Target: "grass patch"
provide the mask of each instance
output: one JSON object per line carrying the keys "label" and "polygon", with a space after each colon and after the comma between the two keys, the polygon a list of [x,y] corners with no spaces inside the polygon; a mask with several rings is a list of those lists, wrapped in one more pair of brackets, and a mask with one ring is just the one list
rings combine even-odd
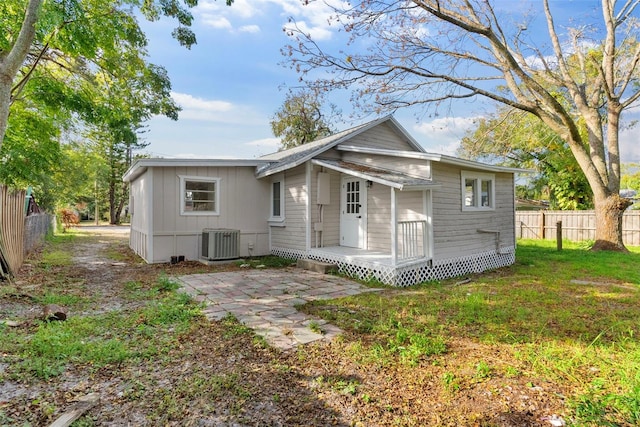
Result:
{"label": "grass patch", "polygon": [[629,254],[587,251],[567,241],[562,252],[557,251],[554,242],[538,241],[520,241],[514,266],[474,277],[469,283],[460,284],[459,279],[373,293],[368,293],[332,301],[317,301],[305,306],[303,310],[332,322],[349,333],[353,339],[351,355],[360,363],[419,365],[439,362],[441,354],[447,362],[462,357],[454,346],[461,342],[473,342],[499,349],[502,360],[476,360],[470,367],[450,365],[441,376],[443,388],[451,392],[459,390],[464,378],[487,382],[498,377],[549,380],[568,388],[568,409],[576,423],[589,426],[612,425],[637,425],[640,419],[640,346],[638,342],[640,307],[640,248],[632,248]]}
{"label": "grass patch", "polygon": [[48,251],[43,254],[41,262],[41,266],[46,269],[46,268],[68,266],[72,265],[73,262],[71,253],[67,251],[61,250],[51,250],[53,251]]}
{"label": "grass patch", "polygon": [[12,354],[23,361],[12,366],[8,373],[15,379],[24,375],[47,379],[61,374],[69,364],[82,365],[91,368],[98,368],[110,365],[118,365],[131,360],[147,359],[164,354],[174,345],[180,334],[187,332],[192,326],[192,320],[201,314],[200,306],[194,303],[187,294],[168,292],[151,301],[144,307],[133,311],[125,315],[117,312],[94,316],[73,316],[63,322],[39,322],[35,327],[35,331],[23,330],[10,330],[3,326],[0,331],[10,335],[8,340],[1,340],[0,352]]}
{"label": "grass patch", "polygon": [[247,259],[235,262],[237,266],[245,266],[251,268],[283,268],[288,267],[297,262],[293,259],[284,258],[272,255],[266,255],[268,256],[256,257]]}

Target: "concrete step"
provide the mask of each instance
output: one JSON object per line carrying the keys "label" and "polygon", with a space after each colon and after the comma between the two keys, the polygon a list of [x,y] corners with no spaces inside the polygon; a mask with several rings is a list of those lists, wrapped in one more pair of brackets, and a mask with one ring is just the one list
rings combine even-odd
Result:
{"label": "concrete step", "polygon": [[321,273],[326,274],[332,272],[338,271],[337,265],[318,261],[309,259],[297,259],[297,267],[307,270]]}

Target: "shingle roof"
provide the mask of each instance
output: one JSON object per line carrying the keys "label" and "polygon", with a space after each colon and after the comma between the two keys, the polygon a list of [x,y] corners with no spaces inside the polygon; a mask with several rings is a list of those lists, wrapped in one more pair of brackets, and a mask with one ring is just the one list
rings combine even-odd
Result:
{"label": "shingle roof", "polygon": [[395,120],[392,116],[387,116],[374,120],[320,139],[300,146],[259,157],[258,160],[265,161],[269,161],[269,164],[258,167],[256,175],[260,178],[297,166],[307,161],[321,153],[334,147],[340,143],[380,124],[387,121],[391,122],[399,131],[407,137],[408,142],[418,150],[423,151],[422,147],[409,135],[405,131]]}

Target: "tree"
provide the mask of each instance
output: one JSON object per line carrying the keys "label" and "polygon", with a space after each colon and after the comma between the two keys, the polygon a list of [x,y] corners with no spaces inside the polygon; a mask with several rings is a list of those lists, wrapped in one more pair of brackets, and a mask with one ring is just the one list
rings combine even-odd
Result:
{"label": "tree", "polygon": [[70,165],[69,151],[60,146],[62,140],[78,140],[78,132],[92,132],[109,140],[112,146],[97,152],[112,170],[108,185],[111,190],[113,203],[111,209],[115,213],[122,208],[122,200],[128,198],[119,176],[115,176],[130,157],[132,149],[138,146],[136,130],[153,114],[162,114],[176,120],[178,109],[170,95],[170,83],[165,69],[147,62],[146,39],[139,27],[133,7],[137,7],[151,21],[163,16],[175,17],[179,24],[172,34],[182,45],[189,47],[195,43],[195,37],[189,28],[192,18],[188,10],[197,4],[197,0],[162,0],[141,2],[137,0],[72,0],[48,2],[30,1],[26,8],[23,1],[7,0],[0,5],[0,27],[7,36],[0,40],[0,181],[17,186],[34,185],[44,206],[53,210],[57,201],[69,205],[68,194],[79,194],[75,189],[88,188],[83,180],[64,180],[74,186],[74,190],[62,191],[53,177]]}
{"label": "tree", "polygon": [[[536,28],[530,29],[532,15],[519,18],[507,16],[488,0],[365,0],[350,9],[336,9],[334,19],[350,36],[350,46],[336,55],[325,52],[309,35],[293,24],[289,34],[297,40],[283,52],[291,58],[291,65],[307,76],[312,71],[326,71],[320,78],[308,83],[313,87],[324,89],[354,87],[356,94],[355,103],[372,102],[379,110],[390,110],[413,105],[439,105],[443,102],[480,96],[531,114],[543,122],[566,142],[593,191],[597,226],[594,249],[626,250],[622,240],[622,215],[630,201],[619,197],[620,175],[619,132],[621,113],[637,104],[640,95],[640,47],[636,14],[640,0],[600,0],[601,19],[572,28],[559,32],[548,0],[543,0],[542,7],[547,29],[546,44],[534,43],[545,35]],[[368,50],[361,54],[354,48],[363,46]],[[502,25],[520,19],[519,25]],[[586,136],[580,131],[587,128]]]}
{"label": "tree", "polygon": [[[196,43],[195,34],[189,29],[193,19],[189,9],[197,5],[197,0],[73,0],[44,2],[39,0],[4,0],[0,6],[0,29],[4,36],[0,38],[0,150],[7,130],[10,107],[30,81],[36,69],[47,61],[56,63],[58,55],[83,60],[89,67],[108,64],[104,59],[119,60],[108,54],[117,51],[122,39],[145,54],[146,39],[137,22],[134,7],[150,20],[156,20],[163,16],[176,19],[179,23],[172,33],[181,45],[188,47]],[[233,0],[226,0],[228,6]]]}
{"label": "tree", "polygon": [[290,92],[288,93],[282,106],[275,114],[270,123],[274,136],[281,137],[281,145],[280,149],[287,149],[310,142],[329,135],[336,130],[331,128],[330,121],[340,114],[334,104],[330,105],[330,117],[328,120],[323,113],[322,100],[320,96],[315,92],[303,90],[296,93]]}
{"label": "tree", "polygon": [[573,210],[593,208],[593,194],[585,177],[566,143],[545,124],[529,113],[509,108],[500,108],[495,114],[479,120],[475,129],[471,130],[462,139],[457,153],[460,157],[513,167],[524,167],[537,170],[538,174],[529,178],[527,188],[517,187],[518,191],[537,198],[548,198],[551,209]]}

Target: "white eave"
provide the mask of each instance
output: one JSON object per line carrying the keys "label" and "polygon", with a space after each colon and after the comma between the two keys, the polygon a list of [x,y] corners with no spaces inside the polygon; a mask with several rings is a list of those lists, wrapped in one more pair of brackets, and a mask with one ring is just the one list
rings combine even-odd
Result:
{"label": "white eave", "polygon": [[151,167],[252,167],[254,168],[269,162],[255,159],[178,159],[156,158],[145,158],[136,160],[123,177],[123,181],[130,182],[136,179]]}
{"label": "white eave", "polygon": [[386,122],[396,129],[399,134],[403,136],[406,142],[421,153],[425,151],[416,140],[412,137],[406,131],[393,116],[386,116],[381,118],[332,135],[288,150],[274,153],[260,157],[260,160],[268,160],[271,164],[257,170],[256,175],[259,179],[300,165],[312,159],[322,153],[374,127]]}
{"label": "white eave", "polygon": [[496,165],[492,165],[445,155],[434,153],[422,152],[404,151],[355,146],[339,145],[336,149],[342,151],[352,152],[365,154],[380,155],[405,158],[426,160],[445,163],[469,168],[487,170],[485,171],[512,173],[534,173],[535,171],[528,169],[507,167]]}
{"label": "white eave", "polygon": [[328,160],[312,159],[312,163],[335,171],[397,189],[401,191],[418,191],[437,188],[442,186],[429,179],[418,178],[406,175],[397,171],[375,167],[337,160]]}

